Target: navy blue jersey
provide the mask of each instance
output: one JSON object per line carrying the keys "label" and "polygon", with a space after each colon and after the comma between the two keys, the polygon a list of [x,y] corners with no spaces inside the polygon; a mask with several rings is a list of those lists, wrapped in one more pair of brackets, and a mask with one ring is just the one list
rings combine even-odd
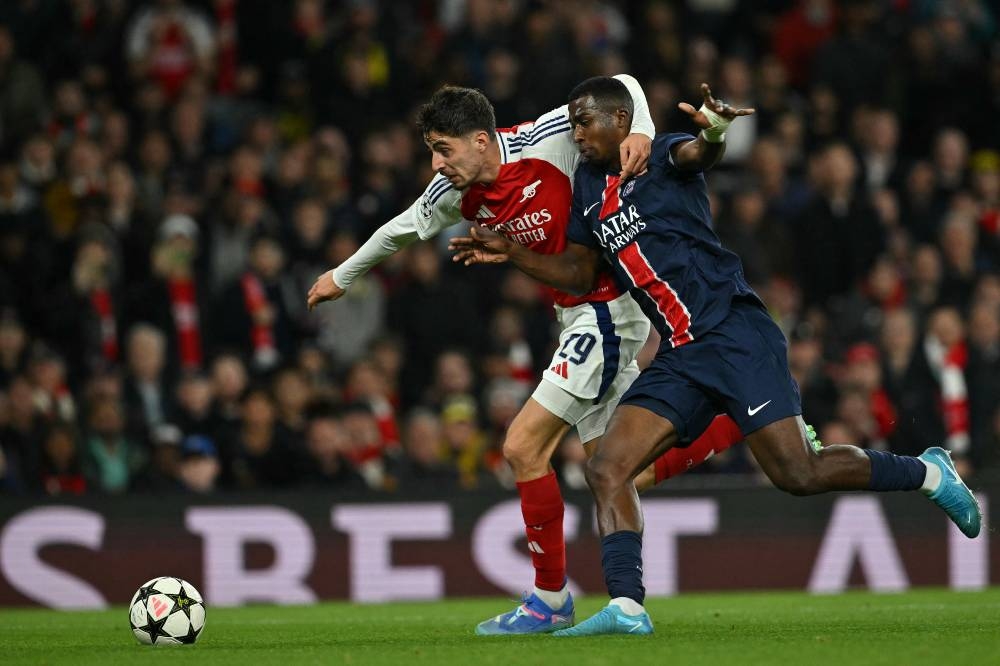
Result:
{"label": "navy blue jersey", "polygon": [[688,343],[710,330],[728,315],[733,297],[741,296],[756,297],[744,276],[740,259],[733,253],[723,248],[712,228],[706,183],[702,172],[681,171],[673,165],[669,150],[675,144],[695,139],[690,134],[658,134],[654,140],[647,173],[621,185],[617,173],[611,174],[591,164],[582,163],[575,173],[572,215],[567,234],[572,241],[603,251],[621,283],[627,287],[663,338],[675,347]]}

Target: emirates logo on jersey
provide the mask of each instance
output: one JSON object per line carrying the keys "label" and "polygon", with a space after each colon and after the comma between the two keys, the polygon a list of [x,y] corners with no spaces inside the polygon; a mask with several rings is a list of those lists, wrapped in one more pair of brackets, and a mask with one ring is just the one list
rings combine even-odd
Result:
{"label": "emirates logo on jersey", "polygon": [[524,187],[522,191],[522,197],[518,203],[522,203],[528,199],[533,198],[536,194],[538,186],[542,183],[541,178],[528,185]]}

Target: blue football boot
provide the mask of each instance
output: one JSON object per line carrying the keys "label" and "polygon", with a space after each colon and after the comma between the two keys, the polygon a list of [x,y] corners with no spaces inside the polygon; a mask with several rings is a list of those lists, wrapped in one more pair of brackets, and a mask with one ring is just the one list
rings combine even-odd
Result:
{"label": "blue football boot", "polygon": [[958,475],[950,456],[949,452],[939,447],[930,447],[918,457],[923,461],[935,465],[941,470],[942,478],[940,484],[936,490],[928,494],[928,498],[940,507],[967,537],[974,538],[980,533],[982,516],[978,500]]}
{"label": "blue football boot", "polygon": [[629,615],[616,605],[609,604],[595,615],[574,626],[557,631],[552,635],[562,637],[569,637],[614,634],[648,635],[653,633],[653,626],[648,614],[644,612],[638,615]]}
{"label": "blue football boot", "polygon": [[534,594],[522,597],[522,604],[512,611],[481,622],[476,628],[476,635],[513,635],[547,633],[572,626],[575,620],[575,612],[573,598],[569,595],[566,602],[561,608],[554,610]]}

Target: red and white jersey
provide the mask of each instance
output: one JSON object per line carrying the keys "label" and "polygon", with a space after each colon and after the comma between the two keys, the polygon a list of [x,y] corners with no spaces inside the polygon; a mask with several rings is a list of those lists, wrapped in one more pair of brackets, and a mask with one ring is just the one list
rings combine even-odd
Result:
{"label": "red and white jersey", "polygon": [[[578,149],[572,138],[572,131],[566,106],[543,115],[535,122],[499,130],[496,135],[502,163],[497,178],[490,184],[475,183],[463,191],[456,190],[445,177],[436,177],[421,197],[416,228],[422,239],[432,238],[446,227],[463,220],[478,223],[538,253],[555,254],[562,252],[567,244],[566,230],[569,223],[572,198],[572,177],[580,158]],[[574,296],[551,288],[556,304],[569,307],[588,302],[607,302],[621,295],[610,272],[602,272],[594,289],[586,295]]]}
{"label": "red and white jersey", "polygon": [[[456,190],[447,178],[437,175],[411,206],[378,229],[359,250],[333,271],[334,282],[345,290],[358,277],[387,257],[418,239],[427,240],[449,227],[462,222],[477,222],[539,253],[552,254],[561,252],[567,244],[566,231],[569,224],[573,175],[580,160],[579,152],[573,140],[567,105],[540,116],[536,121],[497,131],[497,142],[501,165],[498,179],[489,185],[475,184],[464,191]],[[634,107],[632,130],[653,138],[655,131],[642,88],[632,76],[616,75],[629,89]],[[620,294],[609,272],[602,274],[594,291],[582,297],[576,297],[554,290],[555,303],[566,308],[581,303],[611,301]]]}

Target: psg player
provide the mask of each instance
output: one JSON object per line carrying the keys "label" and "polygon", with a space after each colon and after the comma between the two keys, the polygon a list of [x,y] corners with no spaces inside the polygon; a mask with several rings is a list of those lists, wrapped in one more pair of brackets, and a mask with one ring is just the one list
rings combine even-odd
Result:
{"label": "psg player", "polygon": [[754,111],[733,108],[713,98],[707,84],[702,84],[703,104],[699,110],[687,104],[680,105],[702,129],[698,137],[677,133],[656,135],[646,173],[630,179],[620,178],[618,146],[629,131],[633,109],[629,91],[613,78],[599,77],[582,82],[570,95],[569,116],[584,163],[576,170],[568,245],[561,254],[540,255],[478,226],[470,237],[453,239],[456,260],[470,264],[509,260],[534,278],[570,293],[588,292],[602,269],[610,265],[622,283],[627,285],[663,339],[656,357],[624,394],[585,471],[595,497],[602,544],[602,565],[611,604],[576,626],[554,632],[558,636],[653,632],[652,624],[642,605],[642,516],[633,480],[642,469],[670,448],[686,446],[721,410],[738,424],[760,466],[777,487],[797,496],[848,490],[894,491],[922,489],[970,539],[979,534],[982,516],[977,500],[961,480],[945,450],[934,446],[916,458],[844,445],[813,448],[801,417],[800,397],[787,365],[786,340],[744,277],[739,257],[723,248],[712,230],[704,171],[722,157],[725,130],[735,118]]}

